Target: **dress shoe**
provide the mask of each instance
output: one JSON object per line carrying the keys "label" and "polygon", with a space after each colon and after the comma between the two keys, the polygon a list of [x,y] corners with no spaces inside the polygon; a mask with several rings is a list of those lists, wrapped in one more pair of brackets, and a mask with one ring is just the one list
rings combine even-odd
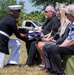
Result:
{"label": "dress shoe", "polygon": [[53,73],[50,75],[57,75],[59,74]]}
{"label": "dress shoe", "polygon": [[62,73],[51,73],[51,75],[65,75]]}
{"label": "dress shoe", "polygon": [[24,64],[19,67],[33,67],[33,65]]}
{"label": "dress shoe", "polygon": [[40,65],[38,66],[40,70],[45,70],[45,66],[44,65]]}
{"label": "dress shoe", "polygon": [[45,67],[45,72],[47,73],[51,73],[52,70],[49,68],[46,69]]}
{"label": "dress shoe", "polygon": [[5,66],[18,66],[18,64],[9,64],[9,63]]}

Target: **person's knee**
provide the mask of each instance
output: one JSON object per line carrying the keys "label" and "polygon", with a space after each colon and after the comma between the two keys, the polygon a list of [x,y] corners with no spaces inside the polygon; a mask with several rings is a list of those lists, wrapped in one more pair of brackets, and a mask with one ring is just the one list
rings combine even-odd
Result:
{"label": "person's knee", "polygon": [[43,51],[47,52],[50,53],[48,52],[52,53],[56,50],[54,50],[55,48],[52,44],[51,46],[47,45],[44,45],[43,47]]}
{"label": "person's knee", "polygon": [[44,42],[40,42],[37,44],[39,49],[42,50],[43,45],[44,47]]}

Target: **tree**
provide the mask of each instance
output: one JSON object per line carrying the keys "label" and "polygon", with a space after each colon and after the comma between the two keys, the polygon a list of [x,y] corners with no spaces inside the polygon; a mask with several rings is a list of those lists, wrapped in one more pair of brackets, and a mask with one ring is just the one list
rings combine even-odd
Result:
{"label": "tree", "polygon": [[36,20],[43,24],[45,21],[45,17],[43,12],[39,11],[33,11],[30,13],[25,15],[24,20],[29,20],[27,19],[32,20]]}
{"label": "tree", "polygon": [[20,15],[21,16],[17,19],[18,21],[20,27],[24,19],[25,13],[26,15],[25,10],[27,9],[24,9],[24,3],[26,3],[22,1],[18,1],[20,2],[17,4],[22,5],[22,9]]}
{"label": "tree", "polygon": [[74,2],[74,0],[28,0],[33,3],[34,3],[34,6],[40,6],[41,5],[45,8],[47,5],[52,4],[55,6],[56,4],[56,2],[61,2],[59,3],[66,2],[70,3]]}
{"label": "tree", "polygon": [[0,0],[0,19],[1,19],[8,14],[8,6],[12,4],[16,4],[16,0]]}
{"label": "tree", "polygon": [[0,0],[0,20],[5,16],[7,15],[9,10],[8,7],[8,6],[13,5],[19,4],[23,5],[22,9],[24,9],[24,2],[20,1],[19,2],[18,4],[17,1],[18,0]]}

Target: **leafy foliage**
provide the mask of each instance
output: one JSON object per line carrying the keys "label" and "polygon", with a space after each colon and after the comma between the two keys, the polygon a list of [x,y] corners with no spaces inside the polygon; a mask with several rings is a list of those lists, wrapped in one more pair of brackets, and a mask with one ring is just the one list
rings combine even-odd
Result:
{"label": "leafy foliage", "polygon": [[[0,0],[0,19],[1,19],[8,14],[9,9],[8,8],[9,5],[16,5],[17,4],[17,0]],[[24,4],[21,0],[18,4],[19,4],[23,5],[22,10],[24,8]]]}
{"label": "leafy foliage", "polygon": [[74,0],[28,0],[33,3],[34,3],[34,6],[38,6],[43,5],[41,6],[45,7],[50,4],[53,4],[55,7],[56,2],[60,2],[61,3],[65,2],[70,3],[74,2]]}
{"label": "leafy foliage", "polygon": [[1,19],[8,14],[8,6],[11,5],[16,4],[16,0],[0,0],[0,19]]}
{"label": "leafy foliage", "polygon": [[36,20],[42,23],[46,22],[45,21],[45,17],[43,12],[39,11],[35,11],[34,13],[34,11],[30,13],[25,15],[24,20],[29,20],[27,19],[32,20]]}
{"label": "leafy foliage", "polygon": [[36,20],[42,23],[46,22],[45,21],[44,13],[40,11],[33,11],[30,13],[29,14],[25,13],[26,9],[24,9],[24,3],[26,3],[21,0],[17,3],[17,0],[0,0],[0,20],[5,16],[7,15],[9,10],[8,7],[10,5],[14,5],[18,4],[22,5],[22,9],[20,15],[21,16],[17,19],[20,26],[21,24],[22,26],[22,22],[25,20]]}

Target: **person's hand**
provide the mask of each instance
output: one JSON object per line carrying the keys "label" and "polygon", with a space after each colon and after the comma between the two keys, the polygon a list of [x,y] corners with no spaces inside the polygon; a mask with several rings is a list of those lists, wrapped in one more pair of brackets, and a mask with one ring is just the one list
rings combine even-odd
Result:
{"label": "person's hand", "polygon": [[47,34],[43,37],[46,38],[47,38],[49,34]]}
{"label": "person's hand", "polygon": [[27,37],[24,33],[24,37],[28,39],[29,39],[31,38]]}
{"label": "person's hand", "polygon": [[21,37],[25,37],[25,35],[21,33],[20,34]]}
{"label": "person's hand", "polygon": [[60,45],[58,46],[68,46],[68,43],[65,42]]}
{"label": "person's hand", "polygon": [[57,40],[53,39],[49,41],[56,42],[56,41]]}
{"label": "person's hand", "polygon": [[66,40],[59,46],[70,46],[74,45],[74,38],[68,42],[66,42]]}
{"label": "person's hand", "polygon": [[38,30],[34,32],[41,32],[43,30],[41,29]]}
{"label": "person's hand", "polygon": [[70,46],[74,45],[74,38],[71,40],[70,41],[67,45]]}
{"label": "person's hand", "polygon": [[68,43],[67,41],[67,37],[62,44],[58,46],[68,46],[69,41]]}
{"label": "person's hand", "polygon": [[45,42],[47,42],[51,40],[47,38],[46,38],[42,38],[41,40]]}
{"label": "person's hand", "polygon": [[51,33],[49,33],[44,36],[45,38],[49,38],[51,35]]}

